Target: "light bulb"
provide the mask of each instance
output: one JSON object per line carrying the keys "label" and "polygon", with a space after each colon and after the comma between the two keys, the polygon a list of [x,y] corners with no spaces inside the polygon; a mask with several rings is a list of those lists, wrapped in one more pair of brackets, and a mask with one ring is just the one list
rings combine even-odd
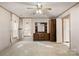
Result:
{"label": "light bulb", "polygon": [[42,11],[40,9],[35,12],[38,14],[42,14]]}

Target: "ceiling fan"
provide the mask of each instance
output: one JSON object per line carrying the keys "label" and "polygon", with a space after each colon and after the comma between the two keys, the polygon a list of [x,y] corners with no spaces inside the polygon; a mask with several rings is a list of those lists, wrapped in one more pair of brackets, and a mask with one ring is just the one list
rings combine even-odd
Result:
{"label": "ceiling fan", "polygon": [[36,3],[38,4],[34,6],[36,7],[30,8],[26,8],[29,9],[35,9],[37,11],[33,14],[41,14],[45,11],[46,11],[50,10],[48,11],[52,10],[52,8],[48,8],[42,7],[44,6],[40,3]]}

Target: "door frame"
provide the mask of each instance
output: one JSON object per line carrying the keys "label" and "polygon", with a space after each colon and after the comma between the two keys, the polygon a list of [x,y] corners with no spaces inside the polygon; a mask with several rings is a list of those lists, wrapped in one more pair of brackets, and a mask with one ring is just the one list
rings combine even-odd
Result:
{"label": "door frame", "polygon": [[63,29],[64,25],[64,20],[65,18],[69,18],[69,41],[70,39],[69,49],[71,49],[71,23],[70,14],[67,15],[63,17],[62,18],[62,44],[64,41],[64,27]]}

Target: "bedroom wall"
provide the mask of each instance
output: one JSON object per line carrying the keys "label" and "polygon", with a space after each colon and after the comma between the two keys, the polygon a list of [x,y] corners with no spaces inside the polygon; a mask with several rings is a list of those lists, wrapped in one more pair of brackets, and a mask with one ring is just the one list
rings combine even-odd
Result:
{"label": "bedroom wall", "polygon": [[79,22],[79,4],[78,4],[72,8],[64,13],[64,14],[61,15],[57,18],[61,18],[65,16],[70,14],[70,23],[71,27],[70,32],[71,30],[71,37],[70,35],[71,39],[71,49],[75,51],[79,52],[79,45],[78,47],[79,43],[79,26],[78,28]]}
{"label": "bedroom wall", "polygon": [[11,30],[10,25],[11,17],[11,13],[7,11],[1,7],[0,8],[0,51],[8,47],[9,45],[10,47],[10,28]]}

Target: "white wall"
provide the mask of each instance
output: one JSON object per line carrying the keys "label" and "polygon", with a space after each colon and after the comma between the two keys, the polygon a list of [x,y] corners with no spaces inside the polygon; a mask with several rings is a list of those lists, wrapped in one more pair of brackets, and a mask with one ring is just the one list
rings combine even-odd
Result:
{"label": "white wall", "polygon": [[75,7],[74,8],[71,12],[71,48],[79,52],[79,5],[78,5]]}
{"label": "white wall", "polygon": [[[70,14],[70,21],[71,25],[70,23],[71,27],[71,31],[70,29],[71,33],[71,49],[76,51],[79,52],[79,4],[77,5],[66,12],[60,16],[59,17],[61,18],[69,14]],[[57,38],[57,40],[58,40],[58,39]]]}
{"label": "white wall", "polygon": [[18,31],[19,25],[19,17],[14,14],[12,14],[12,37],[11,42],[14,43],[19,40],[19,29]]}
{"label": "white wall", "polygon": [[10,13],[1,7],[0,8],[0,50],[2,50],[6,48],[10,45],[10,27],[11,15]]}

